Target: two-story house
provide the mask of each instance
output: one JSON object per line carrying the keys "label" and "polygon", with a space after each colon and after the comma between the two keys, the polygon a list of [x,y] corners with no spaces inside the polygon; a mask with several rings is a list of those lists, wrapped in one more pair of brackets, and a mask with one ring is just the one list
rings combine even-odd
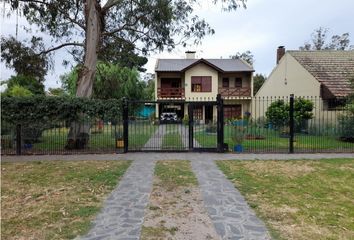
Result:
{"label": "two-story house", "polygon": [[[186,59],[158,59],[155,68],[155,96],[157,101],[162,103],[156,105],[156,118],[165,112],[175,112],[181,120],[188,112],[188,102],[199,101],[216,101],[216,97],[219,92],[224,100],[224,119],[242,117],[244,113],[250,111],[253,92],[253,68],[243,60],[237,59],[195,59],[195,52],[186,52]],[[201,105],[200,108],[195,108],[193,114],[195,119],[205,123],[216,120],[216,106]]]}

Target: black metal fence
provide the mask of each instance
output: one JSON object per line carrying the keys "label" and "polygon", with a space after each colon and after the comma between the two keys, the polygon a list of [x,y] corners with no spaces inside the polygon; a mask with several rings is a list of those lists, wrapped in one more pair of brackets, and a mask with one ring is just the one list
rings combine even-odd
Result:
{"label": "black metal fence", "polygon": [[86,142],[81,141],[81,146],[70,146],[70,143],[68,139],[71,123],[69,122],[58,122],[54,123],[46,122],[27,124],[22,123],[22,124],[13,125],[2,121],[1,126],[1,154],[11,155],[32,154],[70,154],[93,153],[108,153],[123,152],[123,126],[122,121],[111,122],[100,119],[93,119],[91,120],[87,120],[76,123],[76,127],[89,126],[89,138],[84,140]]}
{"label": "black metal fence", "polygon": [[92,153],[111,153],[133,151],[218,151],[242,153],[293,153],[345,152],[354,153],[354,104],[348,99],[325,100],[318,97],[286,97],[274,97],[222,99],[215,101],[171,101],[159,102],[127,101],[121,115],[114,121],[96,118],[82,120],[77,127],[84,126],[89,126],[89,137],[84,145],[73,148],[68,143],[68,135],[73,123],[43,121],[35,123],[10,124],[4,121],[1,122],[1,154],[11,155],[20,154],[69,154]]}
{"label": "black metal fence", "polygon": [[[162,101],[153,101],[149,102],[143,101],[127,101],[125,104],[125,110],[123,116],[126,130],[125,139],[125,151],[213,151],[222,151],[222,138],[220,138],[221,132],[217,130],[218,126],[222,130],[223,123],[219,116],[217,109],[222,108],[222,101],[220,97],[215,101],[180,101],[176,100]],[[141,109],[151,109],[145,114],[141,114]]]}

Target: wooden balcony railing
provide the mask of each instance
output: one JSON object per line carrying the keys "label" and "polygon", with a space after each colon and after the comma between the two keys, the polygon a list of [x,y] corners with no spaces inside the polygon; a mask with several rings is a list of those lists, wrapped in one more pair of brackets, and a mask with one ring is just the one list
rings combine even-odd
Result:
{"label": "wooden balcony railing", "polygon": [[220,93],[222,97],[251,97],[251,88],[219,88],[219,93]]}
{"label": "wooden balcony railing", "polygon": [[157,91],[157,97],[160,98],[184,98],[185,96],[185,89],[183,88],[158,88]]}

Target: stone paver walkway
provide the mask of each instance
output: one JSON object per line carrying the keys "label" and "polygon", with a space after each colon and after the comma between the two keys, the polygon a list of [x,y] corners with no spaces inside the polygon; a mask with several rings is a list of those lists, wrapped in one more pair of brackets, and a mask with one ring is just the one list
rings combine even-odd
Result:
{"label": "stone paver walkway", "polygon": [[152,189],[152,181],[153,177],[154,161],[134,161],[127,171],[117,187],[112,192],[105,202],[102,210],[96,218],[94,222],[93,227],[88,234],[80,239],[85,240],[114,240],[136,240],[140,238],[141,229],[144,219],[144,211],[149,201],[150,193]]}
{"label": "stone paver walkway", "polygon": [[242,239],[246,240],[250,239],[255,240],[261,240],[270,239],[270,236],[264,224],[254,213],[238,190],[234,187],[232,183],[226,179],[224,175],[217,167],[214,161],[197,160],[192,162],[192,167],[198,179],[200,189],[202,193],[204,205],[205,206],[217,232],[223,239]]}
{"label": "stone paver walkway", "polygon": [[239,192],[217,167],[214,160],[249,159],[310,159],[333,158],[354,158],[354,154],[228,154],[206,153],[127,153],[129,154],[85,155],[19,156],[3,156],[1,161],[10,162],[27,161],[50,160],[135,160],[127,171],[117,187],[113,191],[105,202],[102,210],[99,214],[94,222],[93,227],[88,234],[80,239],[85,240],[98,240],[102,239],[107,240],[113,239],[122,240],[135,240],[139,239],[144,218],[144,212],[149,200],[150,193],[152,189],[153,171],[156,160],[190,160],[194,171],[198,179],[200,188],[203,196],[203,202],[214,225],[218,234],[224,239],[252,239],[256,240],[270,239],[269,235],[265,226],[255,215]]}

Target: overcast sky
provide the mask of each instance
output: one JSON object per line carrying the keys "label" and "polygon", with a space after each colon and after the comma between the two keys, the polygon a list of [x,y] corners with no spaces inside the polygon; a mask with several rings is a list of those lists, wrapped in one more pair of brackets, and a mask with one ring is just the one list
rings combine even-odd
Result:
{"label": "overcast sky", "polygon": [[[185,50],[196,50],[198,58],[227,58],[234,53],[249,50],[253,53],[255,60],[254,67],[257,73],[269,74],[275,66],[275,53],[278,46],[283,45],[288,49],[296,49],[306,41],[309,41],[313,30],[321,26],[330,29],[329,35],[340,34],[347,32],[350,34],[351,44],[354,44],[354,13],[353,15],[354,4],[354,0],[298,0],[294,1],[288,0],[247,0],[247,9],[241,8],[234,12],[223,12],[218,8],[211,4],[206,4],[206,0],[195,13],[205,18],[215,31],[214,35],[206,37],[201,45],[185,48],[179,47],[172,52],[164,52],[151,55],[146,66],[148,72],[153,73],[156,59],[161,58],[185,58]],[[51,87],[60,87],[59,75],[71,70],[60,65],[65,52],[56,53],[55,64],[55,70],[47,76],[45,84],[46,88]],[[1,35],[15,34],[16,18],[4,18],[1,10]],[[13,73],[1,64],[0,80],[4,80],[10,77]],[[24,31],[19,28],[19,38],[24,37]],[[24,21],[20,19],[19,24],[24,25]]]}

